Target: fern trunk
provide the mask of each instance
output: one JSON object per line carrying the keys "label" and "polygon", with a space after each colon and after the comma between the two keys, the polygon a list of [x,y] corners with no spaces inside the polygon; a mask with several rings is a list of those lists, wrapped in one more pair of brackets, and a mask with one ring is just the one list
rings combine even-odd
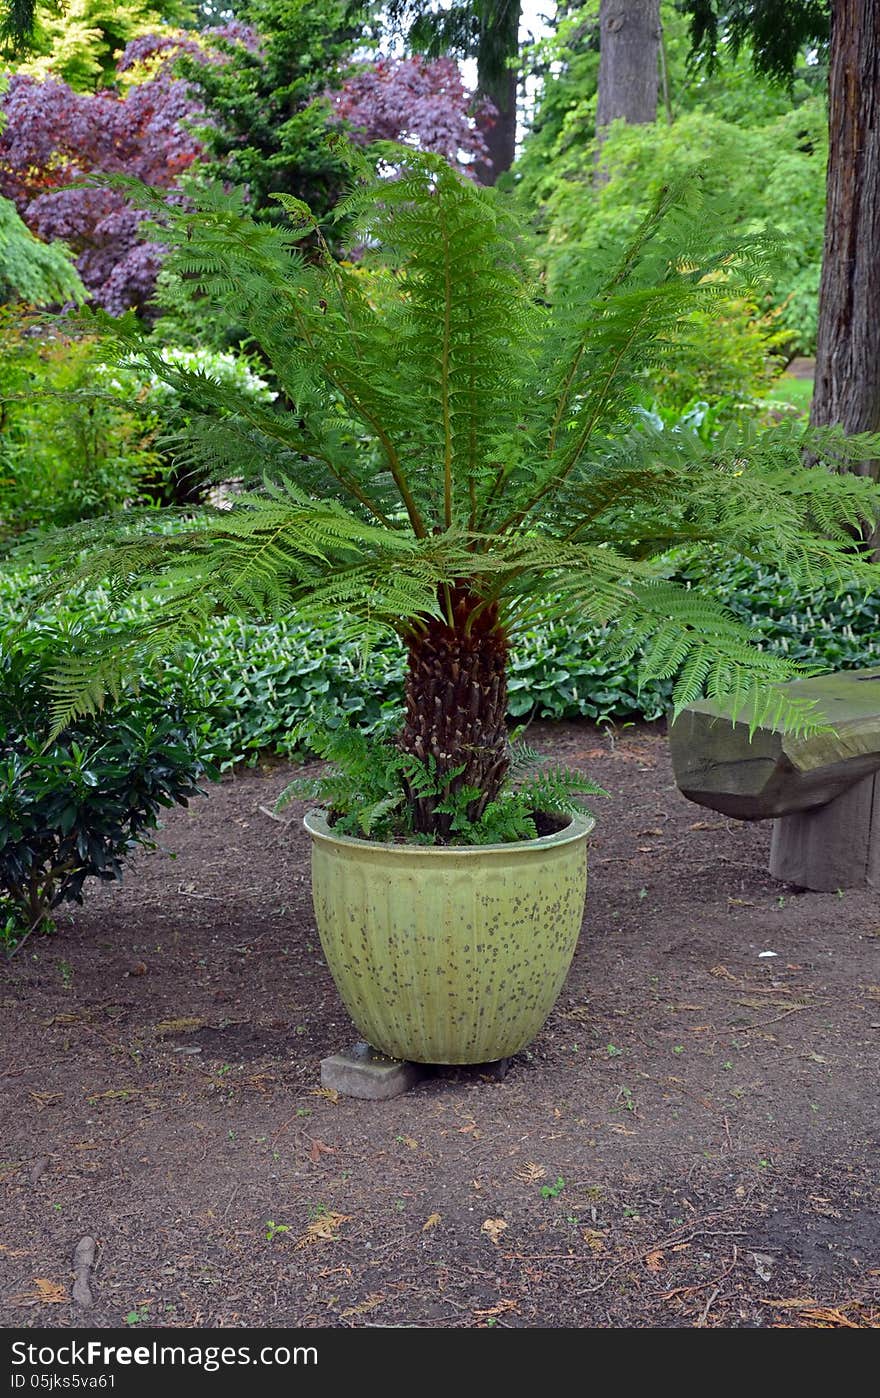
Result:
{"label": "fern trunk", "polygon": [[[431,619],[423,629],[408,638],[408,669],[405,688],[405,721],[401,739],[402,748],[433,768],[447,796],[454,796],[466,787],[478,788],[481,794],[468,805],[468,818],[476,821],[502,788],[509,766],[506,720],[508,640],[495,604],[486,605],[464,585],[450,590],[445,620]],[[445,798],[411,795],[415,831],[443,839],[449,836],[451,817],[435,809]],[[443,777],[459,768],[463,769],[444,783]]]}

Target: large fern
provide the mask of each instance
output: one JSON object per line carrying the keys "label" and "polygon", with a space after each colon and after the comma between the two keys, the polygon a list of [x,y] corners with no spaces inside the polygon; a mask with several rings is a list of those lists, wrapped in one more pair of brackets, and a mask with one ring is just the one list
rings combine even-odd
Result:
{"label": "large fern", "polygon": [[[685,433],[655,431],[631,412],[640,373],[663,358],[685,315],[737,286],[753,286],[779,248],[772,233],[730,243],[724,211],[702,206],[692,189],[668,190],[613,266],[581,268],[558,305],[547,305],[522,235],[500,197],[456,174],[438,157],[395,148],[393,176],[359,180],[335,219],[359,250],[356,262],[338,263],[306,206],[284,197],[288,227],[254,222],[240,198],[217,190],[198,193],[187,207],[167,207],[161,193],[129,188],[161,226],[170,272],[248,331],[270,361],[280,389],[277,406],[266,407],[165,361],[135,322],[97,318],[111,355],[138,361],[197,405],[185,435],[172,443],[180,465],[243,487],[228,503],[160,535],[131,514],[43,544],[44,559],[74,582],[111,576],[120,597],[146,592],[155,604],[125,645],[97,644],[93,665],[59,663],[57,719],[92,708],[158,651],[196,634],[209,609],[347,617],[365,633],[392,627],[411,648],[404,749],[433,756],[442,771],[457,770],[464,751],[463,789],[495,784],[500,761],[493,746],[508,635],[533,610],[563,610],[605,627],[618,656],[641,652],[646,676],[676,675],[675,704],[682,707],[702,693],[729,694],[753,724],[766,720],[806,732],[824,719],[775,687],[798,672],[793,664],[759,651],[751,635],[718,605],[665,579],[662,555],[674,546],[729,551],[780,565],[804,582],[876,582],[877,570],[857,545],[876,525],[879,491],[871,480],[839,469],[850,461],[880,456],[878,440],[792,426],[728,428],[709,443]],[[450,738],[444,709],[457,703],[474,712]]]}

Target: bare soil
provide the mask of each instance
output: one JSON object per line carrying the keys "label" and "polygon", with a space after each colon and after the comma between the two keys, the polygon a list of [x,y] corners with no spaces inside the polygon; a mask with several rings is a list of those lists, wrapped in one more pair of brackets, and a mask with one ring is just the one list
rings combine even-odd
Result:
{"label": "bare soil", "polygon": [[[296,820],[285,826],[266,814],[289,774],[277,764],[231,776],[186,810],[169,814],[157,851],[139,856],[122,886],[93,889],[84,908],[63,915],[57,935],[31,941],[0,970],[2,1135],[0,1171],[0,1318],[8,1326],[319,1327],[676,1327],[875,1326],[880,1320],[880,1180],[877,1163],[880,1026],[880,909],[872,893],[799,893],[766,874],[770,826],[738,824],[689,804],[674,789],[663,732],[646,724],[612,735],[575,723],[534,726],[534,742],[608,787],[591,847],[587,917],[570,977],[546,1029],[500,1080],[474,1069],[439,1069],[408,1095],[382,1104],[332,1098],[319,1089],[319,1060],[356,1039],[322,960],[309,897],[307,842]],[[98,1241],[90,1310],[71,1303],[73,1251],[84,1235]]]}

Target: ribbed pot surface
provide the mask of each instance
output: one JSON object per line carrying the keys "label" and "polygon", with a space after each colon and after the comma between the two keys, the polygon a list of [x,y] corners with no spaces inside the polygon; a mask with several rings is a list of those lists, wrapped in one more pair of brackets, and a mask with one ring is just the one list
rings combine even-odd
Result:
{"label": "ribbed pot surface", "polygon": [[382,844],[333,834],[323,813],[310,813],[304,822],[312,840],[312,885],[316,920],[329,969],[354,1024],[370,1045],[395,1058],[438,1064],[489,1062],[515,1054],[538,1034],[553,1007],[570,966],[582,922],[586,890],[586,844],[594,823],[591,817],[577,817],[560,833],[532,841],[482,847],[431,847]]}

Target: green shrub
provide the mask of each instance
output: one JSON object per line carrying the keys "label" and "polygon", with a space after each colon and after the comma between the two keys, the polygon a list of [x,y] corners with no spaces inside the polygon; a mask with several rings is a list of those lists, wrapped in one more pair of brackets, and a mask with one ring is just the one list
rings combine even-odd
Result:
{"label": "green shrub", "polygon": [[99,381],[93,342],[73,339],[56,328],[49,334],[26,320],[13,321],[7,313],[0,321],[0,545],[32,529],[65,525],[112,511],[139,494],[139,480],[158,463],[148,440],[156,421],[142,422],[132,404],[131,386],[90,399],[74,396],[96,387]]}
{"label": "green shrub", "polygon": [[[529,185],[528,196],[539,201],[546,261],[552,286],[561,287],[579,263],[600,257],[609,247],[625,247],[662,186],[700,171],[707,198],[725,202],[731,227],[745,234],[762,225],[777,228],[787,241],[785,255],[773,275],[770,306],[757,307],[738,298],[725,305],[720,315],[702,313],[690,318],[690,365],[706,375],[704,384],[717,381],[714,392],[742,393],[744,381],[761,363],[761,345],[765,340],[770,354],[778,348],[778,332],[784,332],[789,353],[811,353],[815,344],[818,284],[823,242],[827,141],[824,102],[818,96],[759,126],[740,125],[704,110],[685,113],[671,125],[614,123],[603,145],[602,162],[610,178],[598,189],[592,181],[593,143],[568,147],[565,162],[547,166],[539,185]],[[671,350],[665,366],[658,366],[656,381],[661,391],[668,373],[676,373],[681,355]],[[753,391],[761,388],[760,371]]]}
{"label": "green shrub", "polygon": [[0,302],[20,300],[33,306],[70,302],[81,304],[85,299],[86,293],[72,260],[72,255],[63,242],[44,243],[33,235],[22,220],[10,200],[0,196]]}
{"label": "green shrub", "polygon": [[[57,325],[51,332],[26,318],[15,322],[9,312],[0,315],[0,547],[32,529],[66,525],[117,510],[128,502],[184,503],[204,496],[206,481],[176,470],[156,433],[186,427],[190,405],[185,395],[158,379],[122,368],[109,372],[97,362],[93,340],[65,335]],[[169,346],[162,350],[162,358],[189,373],[204,376],[253,400],[269,404],[275,395],[245,356],[224,352],[190,350]]]}
{"label": "green shrub", "polygon": [[65,901],[81,902],[86,879],[118,880],[131,849],[147,842],[162,808],[186,802],[199,792],[198,780],[211,770],[205,762],[200,724],[187,703],[185,686],[178,684],[174,695],[152,683],[91,718],[79,720],[48,743],[49,670],[60,645],[72,651],[80,647],[89,623],[76,621],[60,626],[36,625],[0,634],[0,938],[12,941],[36,927],[50,925],[50,911]]}

